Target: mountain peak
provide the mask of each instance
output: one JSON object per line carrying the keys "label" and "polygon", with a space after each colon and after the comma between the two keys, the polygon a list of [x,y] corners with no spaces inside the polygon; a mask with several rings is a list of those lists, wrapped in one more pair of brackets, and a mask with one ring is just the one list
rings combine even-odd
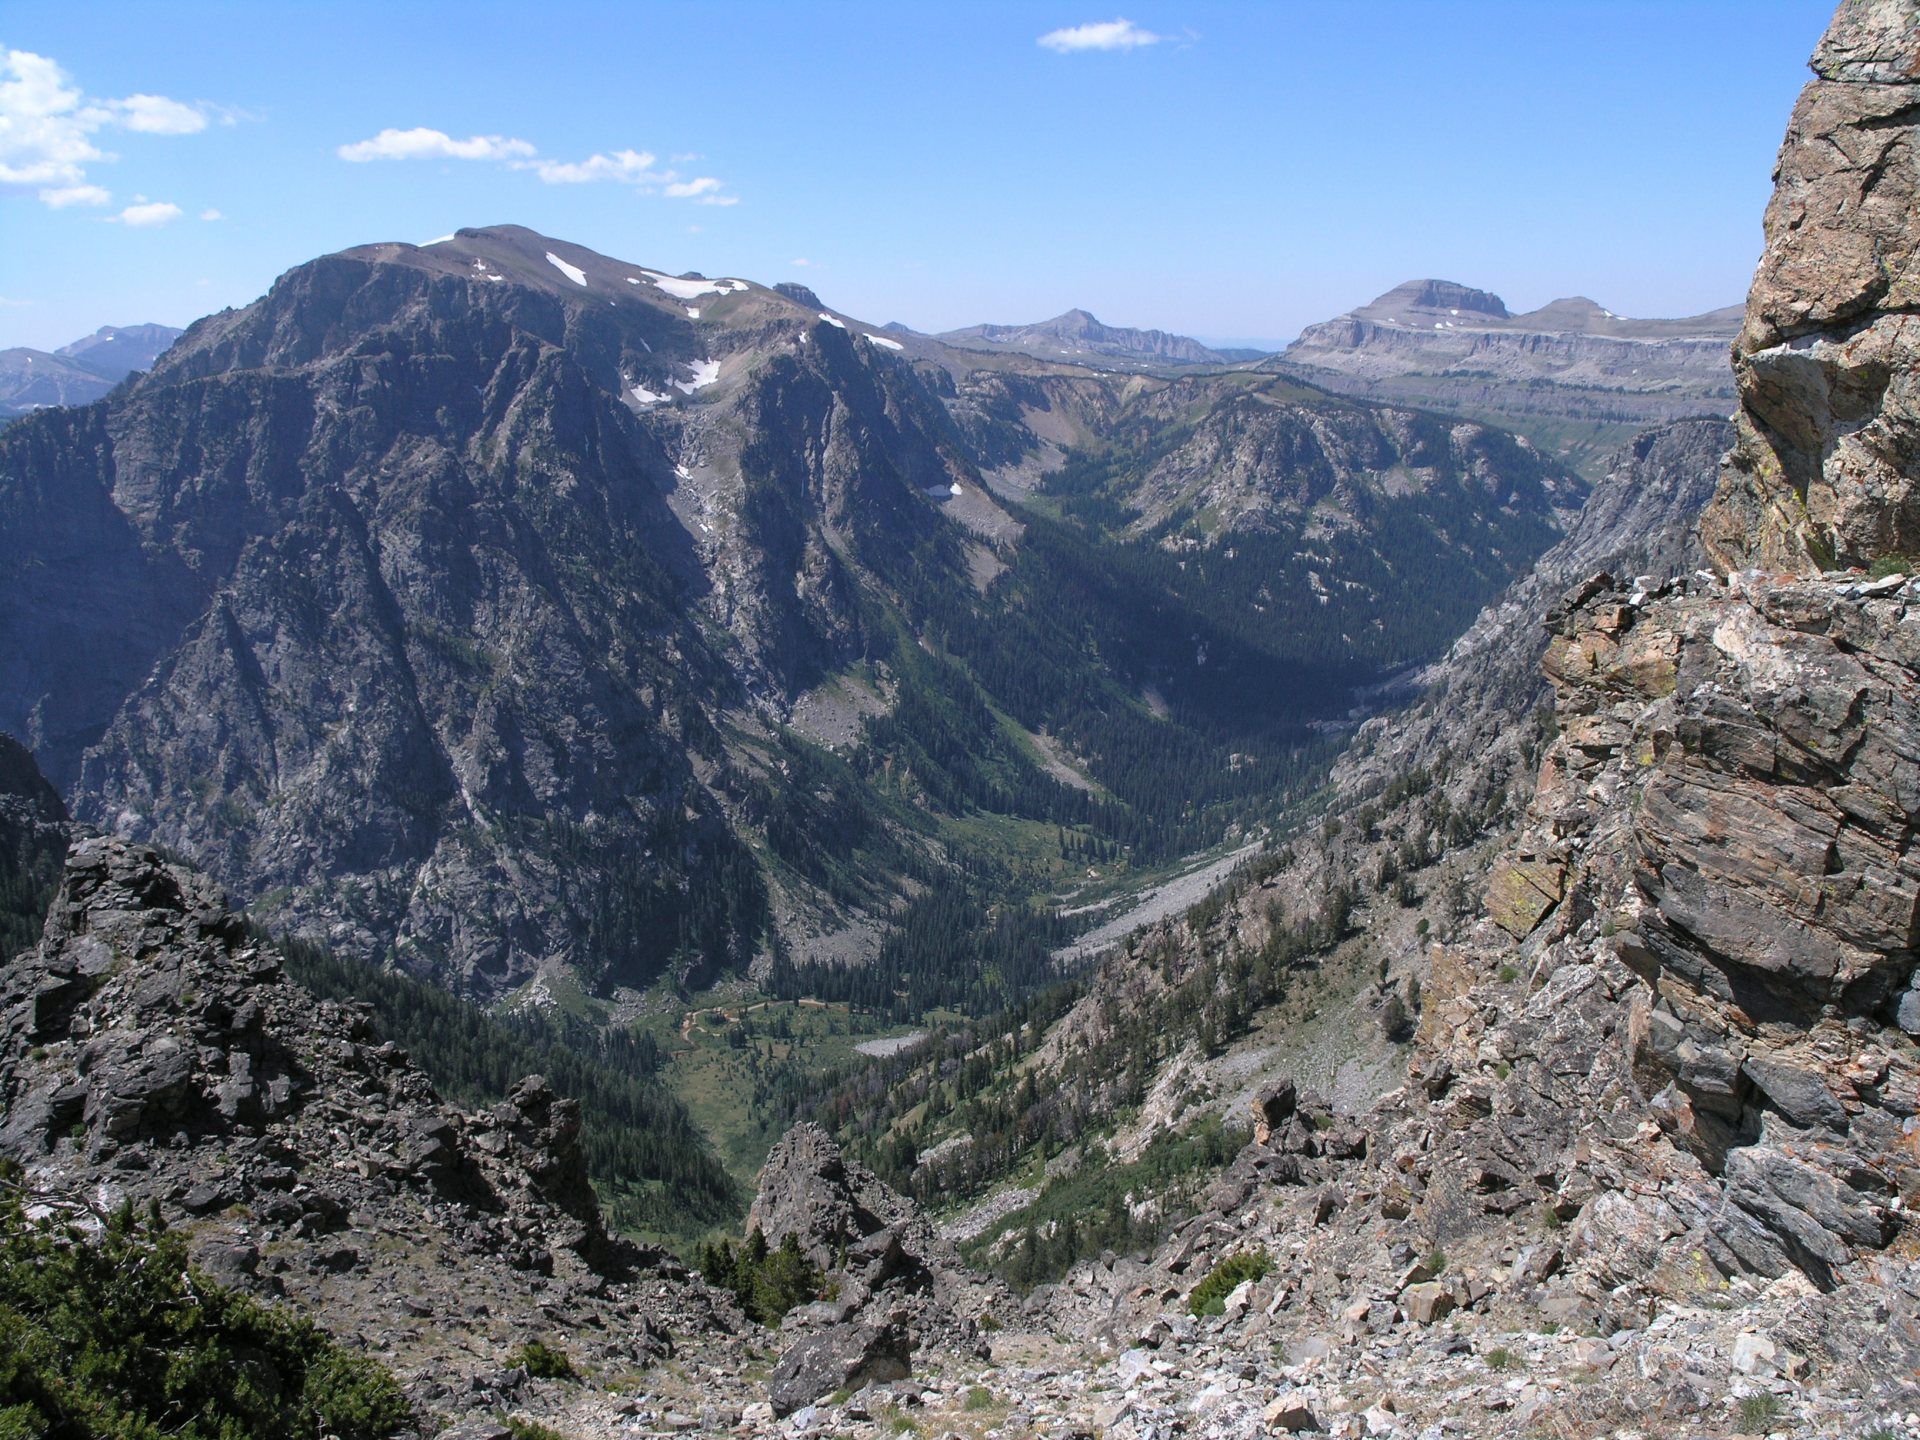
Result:
{"label": "mountain peak", "polygon": [[1224,364],[1231,358],[1186,336],[1157,330],[1105,325],[1086,309],[1075,307],[1052,318],[1024,325],[983,324],[948,332],[937,337],[962,348],[1016,350],[1044,359],[1100,360],[1154,364]]}
{"label": "mountain peak", "polygon": [[1472,316],[1503,320],[1510,316],[1503,300],[1496,294],[1450,281],[1429,278],[1411,280],[1394,287],[1352,314],[1361,318],[1390,320],[1411,315],[1417,318],[1439,314],[1455,317]]}

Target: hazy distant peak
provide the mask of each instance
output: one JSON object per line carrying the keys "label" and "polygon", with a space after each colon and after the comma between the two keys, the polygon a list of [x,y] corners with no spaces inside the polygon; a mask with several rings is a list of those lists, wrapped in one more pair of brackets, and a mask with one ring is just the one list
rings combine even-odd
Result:
{"label": "hazy distant peak", "polygon": [[983,324],[943,333],[938,338],[960,347],[1018,350],[1044,359],[1082,361],[1093,359],[1141,363],[1220,364],[1230,358],[1189,337],[1156,330],[1105,325],[1086,309],[1075,307],[1055,317],[1025,325]]}
{"label": "hazy distant peak", "polygon": [[1398,285],[1353,314],[1366,319],[1403,319],[1403,323],[1437,314],[1452,316],[1475,316],[1503,320],[1510,315],[1505,303],[1497,294],[1445,280],[1417,279]]}

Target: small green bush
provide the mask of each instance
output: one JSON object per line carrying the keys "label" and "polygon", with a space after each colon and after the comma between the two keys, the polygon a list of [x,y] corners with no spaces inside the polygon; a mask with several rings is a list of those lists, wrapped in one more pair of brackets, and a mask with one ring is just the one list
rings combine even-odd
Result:
{"label": "small green bush", "polygon": [[1487,1368],[1497,1371],[1505,1371],[1514,1365],[1515,1357],[1509,1348],[1502,1346],[1487,1352],[1484,1358]]}
{"label": "small green bush", "polygon": [[166,1229],[155,1210],[140,1218],[129,1204],[110,1217],[98,1235],[27,1218],[16,1193],[0,1199],[0,1437],[176,1437],[180,1440],[225,1440],[249,1436],[381,1440],[414,1423],[404,1394],[390,1373],[374,1359],[346,1350],[317,1325],[284,1309],[268,1307],[189,1268],[184,1239]]}
{"label": "small green bush", "polygon": [[536,1338],[525,1341],[510,1357],[510,1365],[524,1367],[531,1377],[541,1379],[571,1379],[576,1377],[576,1372],[569,1356],[561,1349]]}
{"label": "small green bush", "polygon": [[824,1276],[800,1248],[796,1234],[787,1233],[777,1248],[770,1248],[757,1225],[742,1246],[736,1247],[728,1239],[700,1247],[697,1266],[710,1284],[731,1291],[749,1317],[768,1327],[777,1327],[784,1315],[797,1306],[822,1298]]}
{"label": "small green bush", "polygon": [[1877,579],[1895,575],[1903,575],[1909,573],[1912,562],[1906,557],[1894,554],[1878,556],[1869,564],[1868,571],[1870,576]]}
{"label": "small green bush", "polygon": [[1778,1397],[1770,1393],[1762,1392],[1742,1398],[1738,1406],[1741,1423],[1746,1429],[1755,1430],[1764,1429],[1780,1418],[1783,1412],[1783,1407]]}
{"label": "small green bush", "polygon": [[1189,1297],[1189,1312],[1196,1316],[1223,1315],[1225,1298],[1243,1282],[1262,1279],[1269,1271],[1272,1263],[1270,1255],[1264,1250],[1237,1253],[1223,1258],[1194,1288]]}
{"label": "small green bush", "polygon": [[975,1386],[968,1389],[963,1406],[966,1411],[979,1411],[993,1408],[995,1401],[990,1391],[983,1387]]}
{"label": "small green bush", "polygon": [[521,1417],[509,1417],[505,1422],[512,1440],[568,1440],[559,1431],[538,1422]]}

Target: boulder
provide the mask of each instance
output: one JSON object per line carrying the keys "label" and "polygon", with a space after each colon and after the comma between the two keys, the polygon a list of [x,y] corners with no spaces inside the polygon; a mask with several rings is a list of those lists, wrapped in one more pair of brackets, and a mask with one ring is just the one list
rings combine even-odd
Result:
{"label": "boulder", "polygon": [[868,1324],[844,1324],[805,1335],[783,1353],[770,1380],[768,1398],[776,1416],[785,1416],[837,1390],[904,1379],[910,1372],[911,1343],[903,1328]]}

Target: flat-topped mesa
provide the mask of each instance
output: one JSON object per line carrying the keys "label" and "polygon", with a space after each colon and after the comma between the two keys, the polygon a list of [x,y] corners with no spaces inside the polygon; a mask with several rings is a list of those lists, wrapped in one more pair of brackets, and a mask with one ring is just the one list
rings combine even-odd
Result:
{"label": "flat-topped mesa", "polygon": [[1737,440],[1715,500],[1702,520],[1702,541],[1720,569],[1802,573],[1920,555],[1920,258],[1920,197],[1916,197],[1916,114],[1920,112],[1920,0],[1845,0],[1810,61],[1815,77],[1801,93],[1776,165],[1776,190],[1765,215],[1765,244],[1733,355],[1741,402]]}

